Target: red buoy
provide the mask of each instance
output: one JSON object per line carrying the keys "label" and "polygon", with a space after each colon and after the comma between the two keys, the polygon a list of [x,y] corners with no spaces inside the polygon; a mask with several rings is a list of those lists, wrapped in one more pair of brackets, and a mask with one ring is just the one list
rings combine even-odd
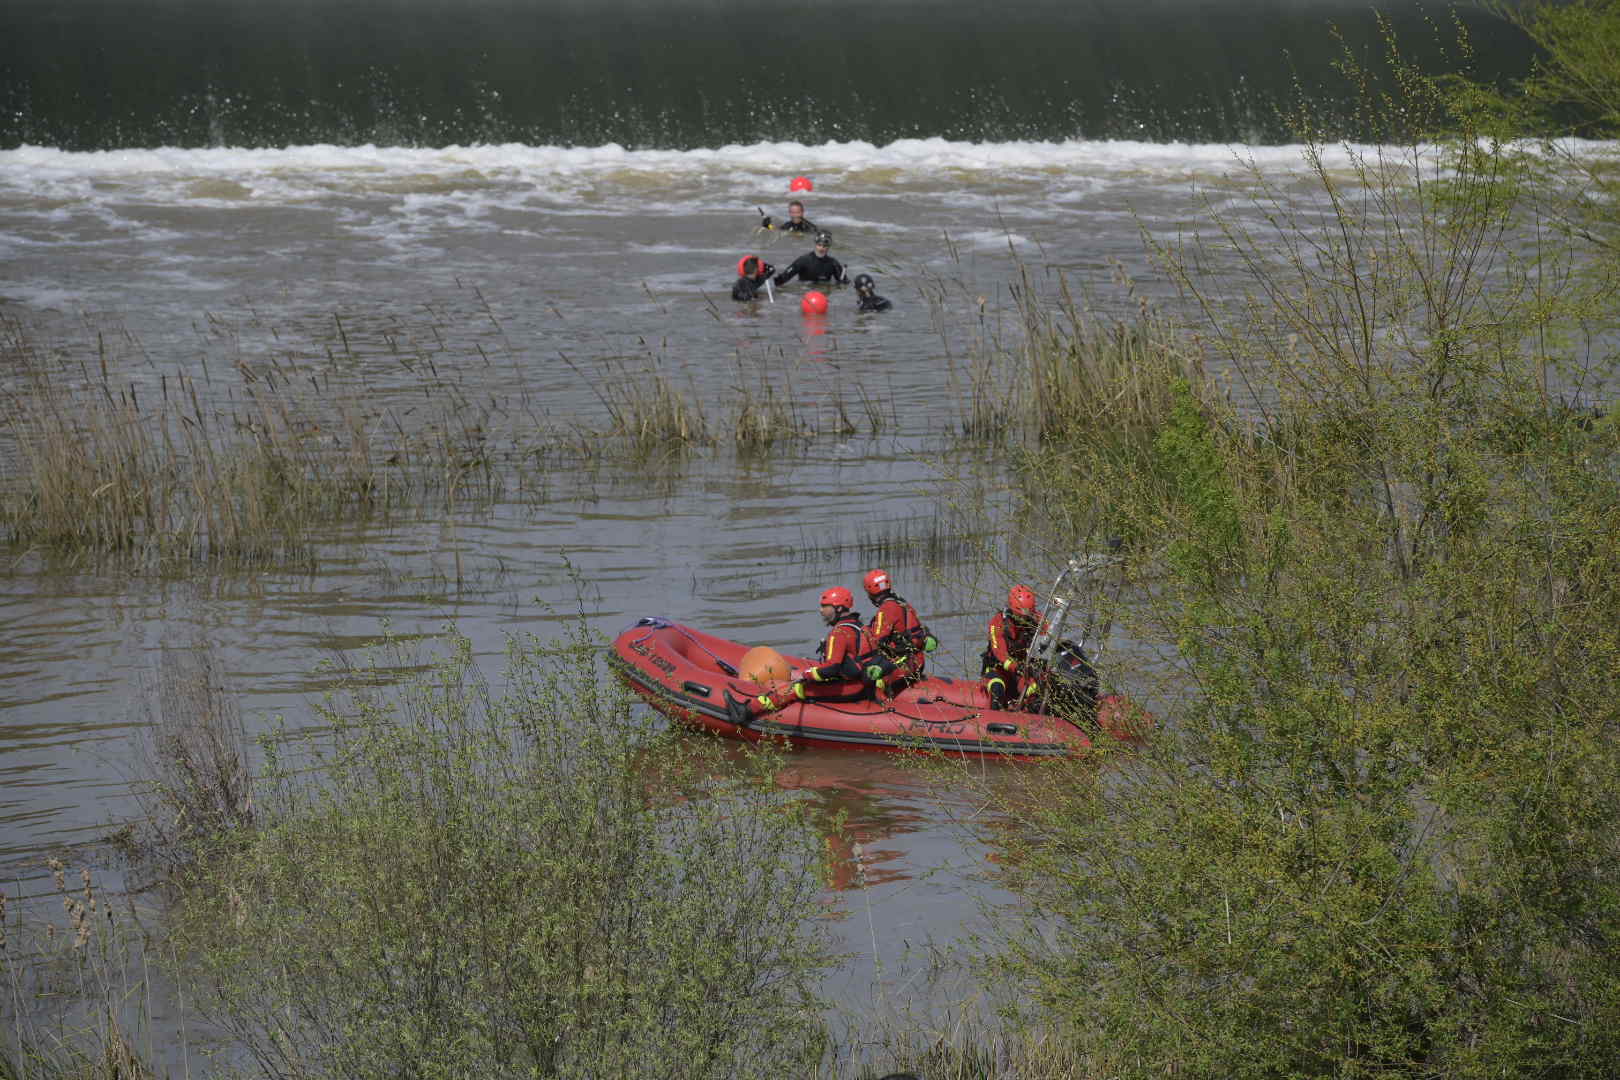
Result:
{"label": "red buoy", "polygon": [[826,313],[828,309],[828,299],[825,294],[817,291],[812,291],[805,294],[801,300],[801,311],[807,315],[821,315]]}
{"label": "red buoy", "polygon": [[813,182],[807,177],[802,175],[794,178],[790,184],[790,192],[810,191],[814,190]]}

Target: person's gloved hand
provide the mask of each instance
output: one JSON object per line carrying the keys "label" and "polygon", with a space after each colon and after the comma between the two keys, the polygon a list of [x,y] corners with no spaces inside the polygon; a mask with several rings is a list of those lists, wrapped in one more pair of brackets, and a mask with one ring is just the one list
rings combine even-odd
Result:
{"label": "person's gloved hand", "polygon": [[771,229],[773,226],[773,218],[767,215],[762,219],[760,228]]}
{"label": "person's gloved hand", "polygon": [[761,267],[761,276],[771,276],[775,271],[775,267],[772,265],[764,262]]}
{"label": "person's gloved hand", "polygon": [[939,642],[932,634],[926,636],[923,646],[924,652],[931,653],[938,648]]}
{"label": "person's gloved hand", "polygon": [[865,668],[865,674],[868,679],[881,684],[881,680],[884,673],[882,666],[876,664],[872,664]]}

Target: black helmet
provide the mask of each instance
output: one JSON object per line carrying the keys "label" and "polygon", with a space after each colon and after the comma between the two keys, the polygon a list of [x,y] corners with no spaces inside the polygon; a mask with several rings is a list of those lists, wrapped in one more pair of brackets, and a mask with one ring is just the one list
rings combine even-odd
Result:
{"label": "black helmet", "polygon": [[815,236],[814,242],[816,246],[825,245],[831,246],[832,241],[832,237],[830,232],[826,231],[818,231]]}
{"label": "black helmet", "polygon": [[853,285],[856,292],[861,295],[865,295],[869,293],[875,292],[875,281],[870,274],[863,273],[856,276],[853,280]]}

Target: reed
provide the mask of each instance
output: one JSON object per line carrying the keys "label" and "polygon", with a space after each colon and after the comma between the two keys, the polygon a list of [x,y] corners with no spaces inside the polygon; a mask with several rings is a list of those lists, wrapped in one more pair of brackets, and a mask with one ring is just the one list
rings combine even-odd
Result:
{"label": "reed", "polygon": [[643,457],[663,453],[677,453],[710,443],[709,422],[699,398],[694,391],[680,386],[660,368],[650,366],[642,370],[631,370],[623,360],[608,360],[598,379],[587,380],[607,413],[608,425],[597,436],[626,444],[633,455]]}
{"label": "reed", "polygon": [[1040,441],[1071,446],[1087,442],[1145,449],[1160,429],[1172,406],[1172,387],[1178,379],[1202,385],[1205,376],[1196,343],[1178,332],[1173,325],[1143,304],[1134,319],[1090,319],[1077,310],[1065,286],[1060,304],[1031,310],[1026,322],[1030,412],[1030,423]]}
{"label": "reed", "polygon": [[165,649],[160,659],[156,676],[144,695],[148,721],[136,759],[140,778],[134,787],[141,810],[134,825],[121,834],[136,866],[161,880],[174,879],[228,844],[240,843],[257,823],[249,761],[248,741],[238,701],[209,643],[198,639],[185,648]]}
{"label": "reed", "polygon": [[749,366],[739,359],[735,383],[736,399],[734,410],[728,419],[734,448],[740,455],[756,455],[766,453],[779,443],[809,440],[819,433],[813,421],[797,403],[790,382],[779,392],[776,379],[767,365]]}
{"label": "reed", "polygon": [[101,891],[88,864],[73,872],[66,863],[53,857],[47,862],[53,888],[41,898],[11,901],[0,886],[0,1076],[8,1080],[147,1080],[160,1074],[153,1067],[157,1054],[150,1013],[152,982],[142,958],[146,936],[131,907],[119,911]]}
{"label": "reed", "polygon": [[0,403],[7,438],[5,483],[0,488],[0,541],[70,560],[108,554],[169,564],[196,561],[245,566],[312,559],[314,530],[327,522],[395,513],[438,495],[449,501],[498,496],[501,482],[483,448],[482,429],[461,400],[434,373],[426,373],[418,389],[439,404],[416,428],[406,429],[385,409],[367,406],[366,387],[335,395],[312,374],[305,385],[275,364],[257,373],[248,369],[222,402],[209,376],[160,375],[156,387],[114,381],[103,363],[98,374],[82,365],[78,371],[47,355],[13,321],[1,339],[13,378]]}
{"label": "reed", "polygon": [[319,537],[331,524],[493,504],[511,494],[533,503],[553,496],[559,476],[576,476],[581,466],[680,459],[703,449],[755,456],[788,442],[880,432],[892,419],[892,408],[858,385],[852,405],[837,397],[830,417],[806,405],[762,362],[738,361],[731,402],[718,402],[667,370],[657,358],[611,358],[586,371],[564,357],[602,406],[598,416],[558,418],[523,387],[502,396],[481,388],[480,373],[495,363],[479,342],[472,363],[452,356],[437,315],[428,328],[336,314],[301,343],[272,329],[282,352],[252,359],[243,354],[242,328],[214,315],[198,330],[210,347],[225,350],[229,364],[205,358],[198,372],[159,372],[133,335],[112,327],[96,330],[94,340],[45,344],[16,318],[0,321],[0,545],[70,563],[112,557],[137,565],[209,564],[244,567],[317,561]]}

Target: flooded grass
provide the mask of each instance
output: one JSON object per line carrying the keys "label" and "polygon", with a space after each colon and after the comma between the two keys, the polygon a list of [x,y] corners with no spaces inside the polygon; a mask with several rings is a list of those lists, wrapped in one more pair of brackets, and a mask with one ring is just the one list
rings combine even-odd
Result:
{"label": "flooded grass", "polygon": [[607,440],[625,445],[633,456],[644,457],[685,450],[710,443],[709,422],[694,387],[680,385],[660,368],[632,369],[624,359],[607,360],[596,379],[585,379],[608,414],[607,426],[596,430],[580,428],[585,444]]}
{"label": "flooded grass", "polygon": [[[335,316],[310,340],[268,327],[280,351],[255,357],[243,343],[245,327],[211,317],[197,329],[213,354],[195,374],[161,370],[125,328],[111,324],[67,342],[46,342],[16,319],[0,319],[0,541],[17,557],[31,552],[70,565],[108,557],[172,569],[189,563],[245,567],[313,564],[320,530],[334,523],[374,521],[515,500],[538,504],[558,493],[558,477],[597,467],[679,459],[699,450],[757,457],[785,444],[880,430],[887,420],[877,399],[857,387],[855,405],[804,406],[766,364],[739,360],[734,386],[709,394],[652,359],[611,358],[588,369],[569,363],[602,406],[596,416],[551,407],[512,371],[487,376],[499,347],[474,342],[474,359],[450,362],[443,329]],[[491,390],[484,381],[518,380],[513,392]]]}
{"label": "flooded grass", "polygon": [[143,1080],[161,1075],[152,1065],[157,1057],[151,1020],[153,980],[142,958],[148,934],[127,897],[117,904],[98,887],[89,864],[75,868],[56,858],[47,861],[53,888],[24,910],[23,902],[9,902],[6,889],[0,886],[0,1075],[9,1080],[59,1080],[63,1078],[113,1078]]}
{"label": "flooded grass", "polygon": [[1022,284],[1011,291],[1015,316],[1006,327],[999,321],[979,340],[965,365],[965,378],[953,378],[958,400],[960,438],[971,443],[1142,446],[1159,427],[1171,406],[1171,388],[1178,378],[1200,387],[1206,384],[1200,341],[1138,297],[1134,316],[1101,316],[1076,299],[1062,274],[1053,293],[1038,292],[1028,267],[1021,267]]}
{"label": "flooded grass", "polygon": [[[110,557],[135,565],[314,566],[322,529],[336,523],[386,521],[515,500],[536,505],[559,495],[561,479],[598,466],[639,469],[707,454],[759,459],[789,445],[888,433],[898,426],[895,402],[853,380],[807,395],[794,387],[791,371],[740,354],[729,386],[710,389],[649,353],[582,362],[561,357],[599,406],[586,412],[547,399],[485,305],[461,325],[430,308],[421,320],[335,312],[324,322],[285,329],[210,315],[196,327],[205,353],[183,371],[162,368],[122,324],[87,319],[68,342],[49,341],[16,319],[0,319],[0,534],[14,560],[31,553],[68,566]],[[952,383],[960,415],[953,439],[998,450],[1033,445],[1142,444],[1162,419],[1174,378],[1202,379],[1195,346],[1144,306],[1136,320],[1100,320],[1079,306],[1061,285],[1057,299],[1037,301],[1027,276],[1004,337],[999,317]],[[858,549],[874,557],[967,558],[959,540],[911,535],[861,538]]]}
{"label": "flooded grass", "polygon": [[1000,532],[986,526],[982,517],[977,519],[950,508],[938,507],[931,514],[903,516],[880,521],[871,526],[859,528],[849,539],[818,540],[806,535],[788,549],[789,556],[800,563],[840,563],[850,561],[895,567],[945,567],[980,561],[988,551],[999,547]]}

